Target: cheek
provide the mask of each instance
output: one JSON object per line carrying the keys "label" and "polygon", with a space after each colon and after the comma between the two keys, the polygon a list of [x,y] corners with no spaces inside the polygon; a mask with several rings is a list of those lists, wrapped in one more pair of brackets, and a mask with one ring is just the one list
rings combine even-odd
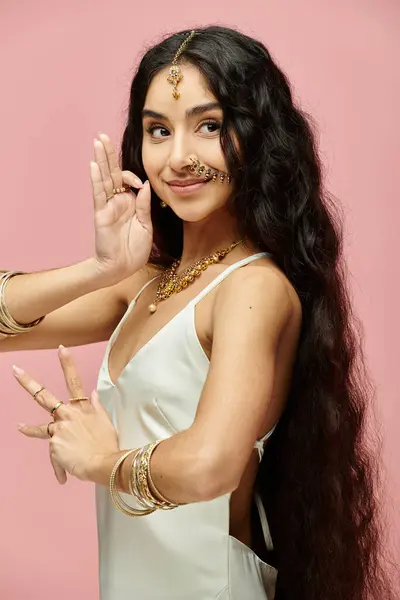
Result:
{"label": "cheek", "polygon": [[148,146],[148,144],[144,143],[142,145],[142,160],[144,168],[147,174],[152,171],[152,168],[154,168],[154,163],[151,159],[151,152]]}
{"label": "cheek", "polygon": [[142,144],[142,159],[145,170],[148,175],[153,174],[153,176],[158,174],[164,169],[166,160],[164,144],[154,144],[144,141]]}

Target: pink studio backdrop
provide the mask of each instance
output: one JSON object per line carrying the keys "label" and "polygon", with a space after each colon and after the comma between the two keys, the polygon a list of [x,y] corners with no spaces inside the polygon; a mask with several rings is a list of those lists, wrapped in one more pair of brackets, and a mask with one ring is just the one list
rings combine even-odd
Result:
{"label": "pink studio backdrop", "polygon": [[[118,0],[112,3],[86,2],[21,1],[13,3],[0,2],[1,29],[0,56],[2,81],[0,162],[2,191],[1,196],[0,267],[34,271],[69,265],[90,256],[93,251],[92,205],[89,176],[93,136],[103,130],[119,145],[133,68],[140,53],[163,34],[182,28],[216,23],[236,27],[263,40],[289,76],[303,107],[317,119],[322,156],[330,189],[343,203],[346,215],[346,246],[357,312],[364,322],[368,363],[376,385],[378,410],[383,425],[392,543],[398,544],[400,477],[398,467],[400,418],[398,386],[399,327],[398,240],[399,209],[398,178],[400,153],[398,112],[400,87],[398,63],[400,42],[400,6],[396,0],[340,0],[333,2],[283,0],[224,7],[208,0],[182,11],[180,2],[141,4]],[[0,597],[5,600],[98,599],[97,550],[93,486],[72,480],[64,487],[57,485],[47,458],[48,442],[26,439],[16,431],[16,422],[40,423],[47,418],[13,379],[11,365],[16,363],[64,399],[66,393],[56,351],[41,351],[0,355],[1,402],[0,407],[1,472],[0,513]],[[73,349],[88,391],[94,388],[105,344]]]}

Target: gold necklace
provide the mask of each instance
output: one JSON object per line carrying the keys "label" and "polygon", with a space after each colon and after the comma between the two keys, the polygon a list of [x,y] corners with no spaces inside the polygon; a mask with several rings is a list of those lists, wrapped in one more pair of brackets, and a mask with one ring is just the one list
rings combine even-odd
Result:
{"label": "gold necklace", "polygon": [[161,276],[157,288],[155,301],[148,306],[149,310],[152,314],[156,312],[158,303],[183,290],[198,277],[211,265],[216,263],[221,260],[239,244],[243,241],[241,239],[237,242],[233,243],[228,247],[222,250],[218,250],[199,260],[188,267],[178,276],[176,272],[180,264],[180,260],[174,261],[172,265]]}

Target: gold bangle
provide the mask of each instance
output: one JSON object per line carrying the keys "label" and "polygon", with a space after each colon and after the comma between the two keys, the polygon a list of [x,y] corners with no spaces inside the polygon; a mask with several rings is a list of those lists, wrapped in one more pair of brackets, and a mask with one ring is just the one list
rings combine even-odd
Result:
{"label": "gold bangle", "polygon": [[136,517],[137,516],[144,516],[150,514],[155,511],[155,509],[141,510],[136,509],[127,504],[121,497],[116,485],[116,477],[119,469],[124,460],[131,454],[138,451],[135,449],[126,451],[117,461],[114,466],[110,476],[110,481],[109,488],[111,499],[115,507],[122,512],[128,516]]}
{"label": "gold bangle", "polygon": [[141,477],[142,463],[142,458],[147,446],[143,446],[138,452],[135,456],[132,463],[132,468],[130,478],[130,489],[137,501],[140,505],[146,508],[150,508],[154,509],[159,508],[156,503],[152,502],[146,494],[143,485],[143,478]]}
{"label": "gold bangle", "polygon": [[[151,479],[150,470],[150,462],[152,454],[157,446],[161,443],[162,439],[155,442],[148,444],[141,449],[135,457],[132,464],[131,483],[131,488],[135,496],[142,505],[156,507],[165,510],[169,510],[177,507],[180,505],[171,502],[161,496],[157,497],[153,492],[150,486]],[[159,493],[153,482],[154,490]]]}
{"label": "gold bangle", "polygon": [[11,278],[17,275],[27,274],[21,271],[9,271],[7,272],[3,272],[0,276],[0,332],[3,337],[14,337],[14,336],[28,331],[39,324],[44,318],[43,316],[29,324],[21,325],[13,318],[8,309],[5,299],[5,290],[8,283]]}
{"label": "gold bangle", "polygon": [[[177,507],[180,505],[170,501],[163,496],[154,483],[151,474],[151,470],[150,465],[151,457],[154,451],[157,447],[163,440],[160,440],[154,444],[149,453],[147,463],[147,479],[148,487],[149,491],[153,498],[157,495],[162,504],[162,508],[165,510],[169,510]],[[153,488],[154,492],[150,489]]]}

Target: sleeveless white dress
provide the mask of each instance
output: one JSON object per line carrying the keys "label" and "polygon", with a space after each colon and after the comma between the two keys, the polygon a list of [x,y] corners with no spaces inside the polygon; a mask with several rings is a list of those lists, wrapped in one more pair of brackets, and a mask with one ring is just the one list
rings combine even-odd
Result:
{"label": "sleeveless white dress", "polygon": [[[136,518],[126,516],[114,507],[106,487],[97,485],[96,491],[99,549],[100,600],[273,600],[277,573],[276,569],[261,560],[251,549],[229,534],[230,493],[209,501],[185,505],[171,511],[160,510],[148,516]],[[192,424],[209,367],[209,361],[198,339],[195,328],[195,305],[233,271],[267,254],[258,253],[233,264],[227,268],[192,300],[142,347],[126,366],[114,385],[110,378],[108,368],[109,353],[127,316],[134,308],[137,298],[150,281],[142,289],[132,301],[109,341],[100,370],[97,389],[101,400],[107,410],[118,433],[121,449],[136,448],[186,429]],[[267,548],[273,549],[264,508],[257,494],[256,499]],[[273,430],[256,443],[261,461],[265,441]],[[132,504],[133,498],[123,493],[124,500]]]}

